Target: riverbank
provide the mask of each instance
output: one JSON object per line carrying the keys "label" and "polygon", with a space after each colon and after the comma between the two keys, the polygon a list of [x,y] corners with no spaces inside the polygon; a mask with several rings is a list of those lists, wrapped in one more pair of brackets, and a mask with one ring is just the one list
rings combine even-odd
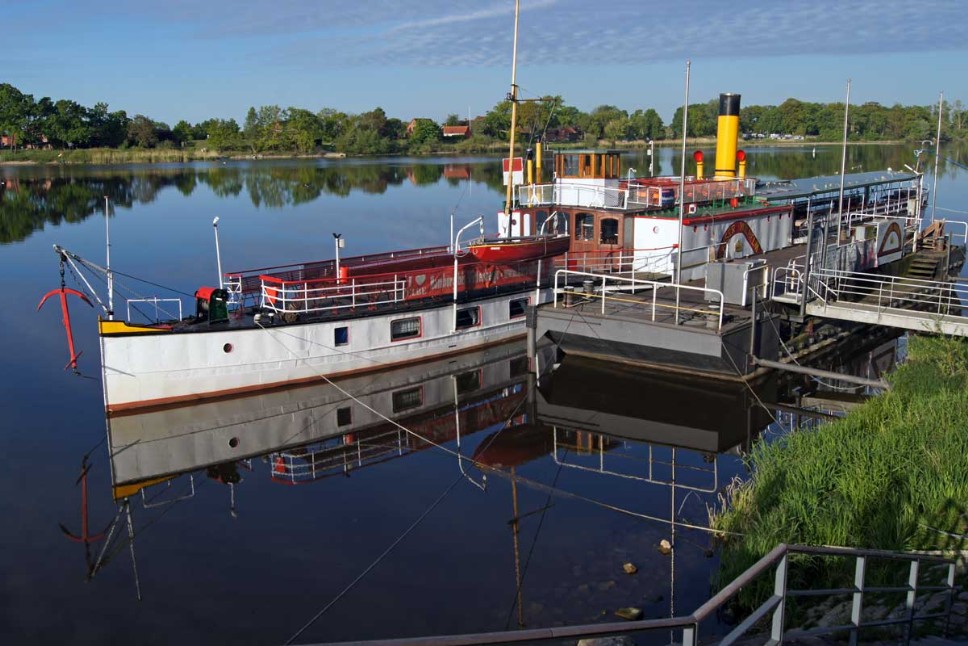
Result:
{"label": "riverbank", "polygon": [[[723,547],[719,581],[727,583],[780,543],[845,546],[909,551],[934,550],[949,552],[965,550],[968,521],[968,341],[935,337],[912,337],[907,361],[888,376],[893,389],[872,399],[843,418],[809,432],[795,432],[773,443],[759,443],[748,458],[754,475],[749,480],[729,490],[724,508],[713,513],[712,526],[730,536]],[[797,568],[791,576],[809,577],[816,584],[818,578],[843,576],[829,564],[817,562],[808,568]]]}
{"label": "riverbank", "polygon": [[[349,155],[343,152],[321,151],[314,153],[302,153],[295,151],[254,152],[243,150],[215,150],[200,146],[187,146],[183,148],[102,148],[59,150],[24,150],[0,152],[0,166],[60,164],[82,165],[185,163],[199,161],[237,160],[338,159],[349,157],[387,157],[385,153],[374,155]],[[468,140],[455,144],[447,144],[415,152],[397,153],[389,156],[421,157],[476,154],[495,155],[506,155],[507,146],[505,142],[486,142]],[[582,142],[550,144],[557,150],[592,148],[628,151],[645,151],[650,146],[647,141],[622,141],[614,142],[601,140],[593,144]],[[792,140],[755,139],[742,141],[741,145],[746,148],[767,147],[797,147],[825,145],[841,145],[841,142],[814,139]],[[690,149],[715,146],[716,137],[688,138],[686,146]],[[849,146],[890,145],[900,143],[896,141],[849,142]],[[681,140],[663,140],[654,142],[656,147],[676,148],[682,145]]]}

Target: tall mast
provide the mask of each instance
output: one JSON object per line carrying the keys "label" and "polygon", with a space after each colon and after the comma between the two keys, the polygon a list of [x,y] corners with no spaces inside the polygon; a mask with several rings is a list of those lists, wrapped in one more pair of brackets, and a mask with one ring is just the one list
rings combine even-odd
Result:
{"label": "tall mast", "polygon": [[514,29],[513,46],[511,90],[508,97],[511,102],[511,114],[509,155],[508,164],[508,179],[506,196],[505,213],[509,215],[512,209],[513,183],[514,174],[513,169],[513,163],[515,152],[516,119],[517,103],[516,66],[518,35],[519,12],[520,0],[515,0]]}
{"label": "tall mast", "polygon": [[937,191],[939,168],[942,119],[944,99],[942,91],[939,98],[938,121],[938,125],[935,146],[935,163],[932,194],[932,207],[931,222],[936,221],[936,213]]}
{"label": "tall mast", "polygon": [[851,82],[848,78],[844,118],[843,143],[841,172],[839,194],[837,237],[837,245],[841,245],[842,233],[843,211],[843,202],[845,186],[846,157],[847,153],[848,127],[848,119]]}
{"label": "tall mast", "polygon": [[682,255],[682,234],[685,206],[684,198],[686,159],[686,142],[688,122],[688,107],[690,83],[690,75],[691,61],[686,60],[685,93],[682,126],[683,130],[681,164],[680,175],[678,232],[676,262],[675,268],[676,300],[675,309],[676,325],[679,324],[680,287],[681,281]]}
{"label": "tall mast", "polygon": [[114,310],[113,306],[114,296],[114,288],[113,273],[111,270],[111,263],[110,252],[111,248],[110,237],[110,226],[109,213],[110,209],[109,196],[104,196],[105,205],[104,209],[105,219],[106,253],[106,272],[108,296],[108,309],[107,314],[109,320],[114,320]]}

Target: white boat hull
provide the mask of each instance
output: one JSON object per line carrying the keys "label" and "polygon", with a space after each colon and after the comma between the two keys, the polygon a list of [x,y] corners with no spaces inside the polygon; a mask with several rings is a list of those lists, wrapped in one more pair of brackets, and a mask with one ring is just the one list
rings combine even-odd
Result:
{"label": "white boat hull", "polygon": [[[110,412],[194,402],[198,400],[242,394],[320,379],[385,369],[505,341],[525,334],[524,315],[511,316],[510,302],[525,299],[530,306],[551,299],[550,288],[477,300],[458,307],[480,307],[478,325],[454,332],[454,304],[322,322],[239,328],[213,326],[205,331],[178,332],[116,325],[107,333],[102,322],[101,346],[106,411]],[[397,340],[391,339],[391,322],[409,318],[419,318],[420,336]],[[338,328],[345,328],[345,344],[337,344]]]}

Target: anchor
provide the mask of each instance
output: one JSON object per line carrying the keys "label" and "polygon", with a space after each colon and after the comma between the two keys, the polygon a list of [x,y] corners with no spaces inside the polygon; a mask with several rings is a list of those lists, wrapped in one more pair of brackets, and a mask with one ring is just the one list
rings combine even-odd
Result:
{"label": "anchor", "polygon": [[93,575],[95,565],[91,549],[91,545],[104,539],[107,531],[113,523],[109,524],[102,532],[93,534],[89,532],[88,511],[88,498],[87,477],[91,467],[85,455],[81,467],[81,474],[75,483],[81,485],[81,530],[80,535],[75,535],[64,525],[60,523],[60,528],[65,536],[72,541],[83,544],[85,548],[85,558],[88,568],[89,577]]}
{"label": "anchor", "polygon": [[48,299],[57,293],[60,297],[61,306],[63,317],[63,322],[66,332],[70,355],[70,360],[64,369],[71,368],[75,374],[79,374],[77,367],[77,361],[81,354],[75,351],[68,304],[67,295],[71,294],[76,296],[93,308],[93,305],[84,294],[74,289],[65,287],[64,276],[64,263],[62,257],[60,265],[60,269],[61,285],[59,289],[52,290],[44,295],[37,307],[38,312]]}

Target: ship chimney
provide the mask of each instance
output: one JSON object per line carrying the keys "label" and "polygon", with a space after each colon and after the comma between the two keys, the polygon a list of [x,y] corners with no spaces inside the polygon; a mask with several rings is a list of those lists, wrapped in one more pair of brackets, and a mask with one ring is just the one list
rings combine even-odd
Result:
{"label": "ship chimney", "polygon": [[740,101],[740,94],[725,93],[720,94],[714,179],[732,179],[736,177],[737,150],[739,127]]}

